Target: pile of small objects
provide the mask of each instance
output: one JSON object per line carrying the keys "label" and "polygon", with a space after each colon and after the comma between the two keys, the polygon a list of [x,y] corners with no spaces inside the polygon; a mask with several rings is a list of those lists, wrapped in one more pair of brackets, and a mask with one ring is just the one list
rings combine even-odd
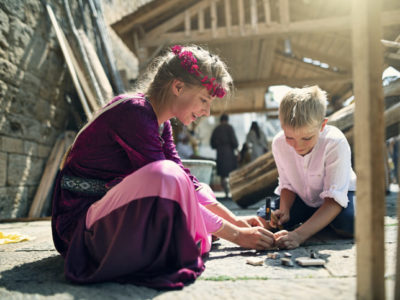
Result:
{"label": "pile of small objects", "polygon": [[[309,257],[299,257],[295,258],[295,262],[299,265],[304,267],[309,266],[324,266],[325,262],[325,260],[320,258],[317,252],[311,249]],[[267,259],[271,259],[275,260],[281,258],[280,259],[282,265],[293,267],[294,263],[292,259],[292,254],[288,252],[284,252],[284,257],[280,258],[280,256],[280,252],[274,252],[272,253],[268,253],[267,255]],[[261,259],[247,259],[246,263],[255,266],[262,266],[265,260]]]}

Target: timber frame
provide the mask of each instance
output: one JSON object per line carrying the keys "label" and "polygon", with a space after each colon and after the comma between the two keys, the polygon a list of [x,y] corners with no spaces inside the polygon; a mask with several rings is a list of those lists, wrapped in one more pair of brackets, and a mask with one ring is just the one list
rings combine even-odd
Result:
{"label": "timber frame", "polygon": [[[141,70],[166,47],[175,44],[184,44],[193,43],[202,45],[219,54],[227,64],[234,79],[236,90],[233,101],[228,105],[222,101],[213,106],[212,114],[218,114],[224,111],[229,113],[269,111],[271,108],[266,107],[264,96],[270,85],[288,85],[294,87],[317,84],[328,93],[332,112],[342,107],[343,102],[352,94],[353,84],[351,49],[351,29],[352,25],[351,2],[344,0],[329,1],[317,0],[170,0],[154,0],[141,7],[135,12],[126,16],[111,26],[139,59]],[[400,2],[395,0],[383,0],[381,13],[386,64],[400,68],[400,52],[398,46],[400,38]]]}

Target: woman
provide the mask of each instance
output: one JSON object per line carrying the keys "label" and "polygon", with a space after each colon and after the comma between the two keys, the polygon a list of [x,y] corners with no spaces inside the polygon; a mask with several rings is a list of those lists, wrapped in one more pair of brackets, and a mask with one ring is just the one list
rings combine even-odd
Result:
{"label": "woman", "polygon": [[271,248],[274,242],[272,233],[262,227],[260,221],[252,216],[241,220],[219,203],[209,187],[198,182],[182,164],[173,142],[170,119],[176,116],[185,126],[202,116],[210,114],[210,107],[215,98],[223,98],[233,83],[224,64],[218,57],[199,47],[193,46],[187,47],[175,46],[157,60],[141,88],[142,93],[118,96],[102,109],[78,134],[67,156],[56,182],[53,203],[52,223],[53,237],[56,248],[65,259],[65,275],[71,281],[80,283],[110,281],[127,282],[157,288],[181,288],[184,284],[194,281],[205,268],[201,257],[210,250],[211,234],[226,239],[246,248],[263,249]]}
{"label": "woman", "polygon": [[256,159],[260,156],[267,152],[268,150],[267,140],[264,133],[263,132],[259,127],[257,122],[253,121],[251,125],[251,127],[247,135],[246,139],[246,143],[250,146],[251,150],[251,159],[252,161]]}

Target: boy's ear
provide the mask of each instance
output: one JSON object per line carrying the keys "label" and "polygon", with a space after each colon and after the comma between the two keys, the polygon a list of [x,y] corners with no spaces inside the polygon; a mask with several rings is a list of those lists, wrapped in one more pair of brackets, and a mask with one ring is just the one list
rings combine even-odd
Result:
{"label": "boy's ear", "polygon": [[328,118],[325,118],[322,123],[320,131],[322,132],[328,121]]}
{"label": "boy's ear", "polygon": [[184,82],[180,80],[176,79],[174,79],[171,85],[171,88],[172,92],[175,96],[179,96],[180,95],[182,91],[184,86]]}

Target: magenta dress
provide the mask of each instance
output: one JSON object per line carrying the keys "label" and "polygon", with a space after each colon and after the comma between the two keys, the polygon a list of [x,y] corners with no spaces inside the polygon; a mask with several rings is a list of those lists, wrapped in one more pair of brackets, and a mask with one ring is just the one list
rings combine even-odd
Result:
{"label": "magenta dress", "polygon": [[[210,250],[210,234],[218,230],[222,224],[221,218],[210,212],[205,206],[216,202],[214,194],[207,185],[199,183],[182,164],[175,148],[170,121],[165,122],[161,134],[159,128],[156,116],[150,104],[141,93],[130,97],[120,95],[107,105],[115,105],[96,118],[77,138],[56,181],[53,199],[52,225],[53,239],[56,248],[65,259],[65,274],[67,279],[77,283],[85,283],[109,281],[126,282],[160,289],[167,288],[181,288],[186,284],[194,281],[204,270],[202,256]],[[109,189],[105,195],[97,196],[69,190],[61,187],[61,179],[66,176],[73,176],[84,179],[95,179],[104,181]]]}

